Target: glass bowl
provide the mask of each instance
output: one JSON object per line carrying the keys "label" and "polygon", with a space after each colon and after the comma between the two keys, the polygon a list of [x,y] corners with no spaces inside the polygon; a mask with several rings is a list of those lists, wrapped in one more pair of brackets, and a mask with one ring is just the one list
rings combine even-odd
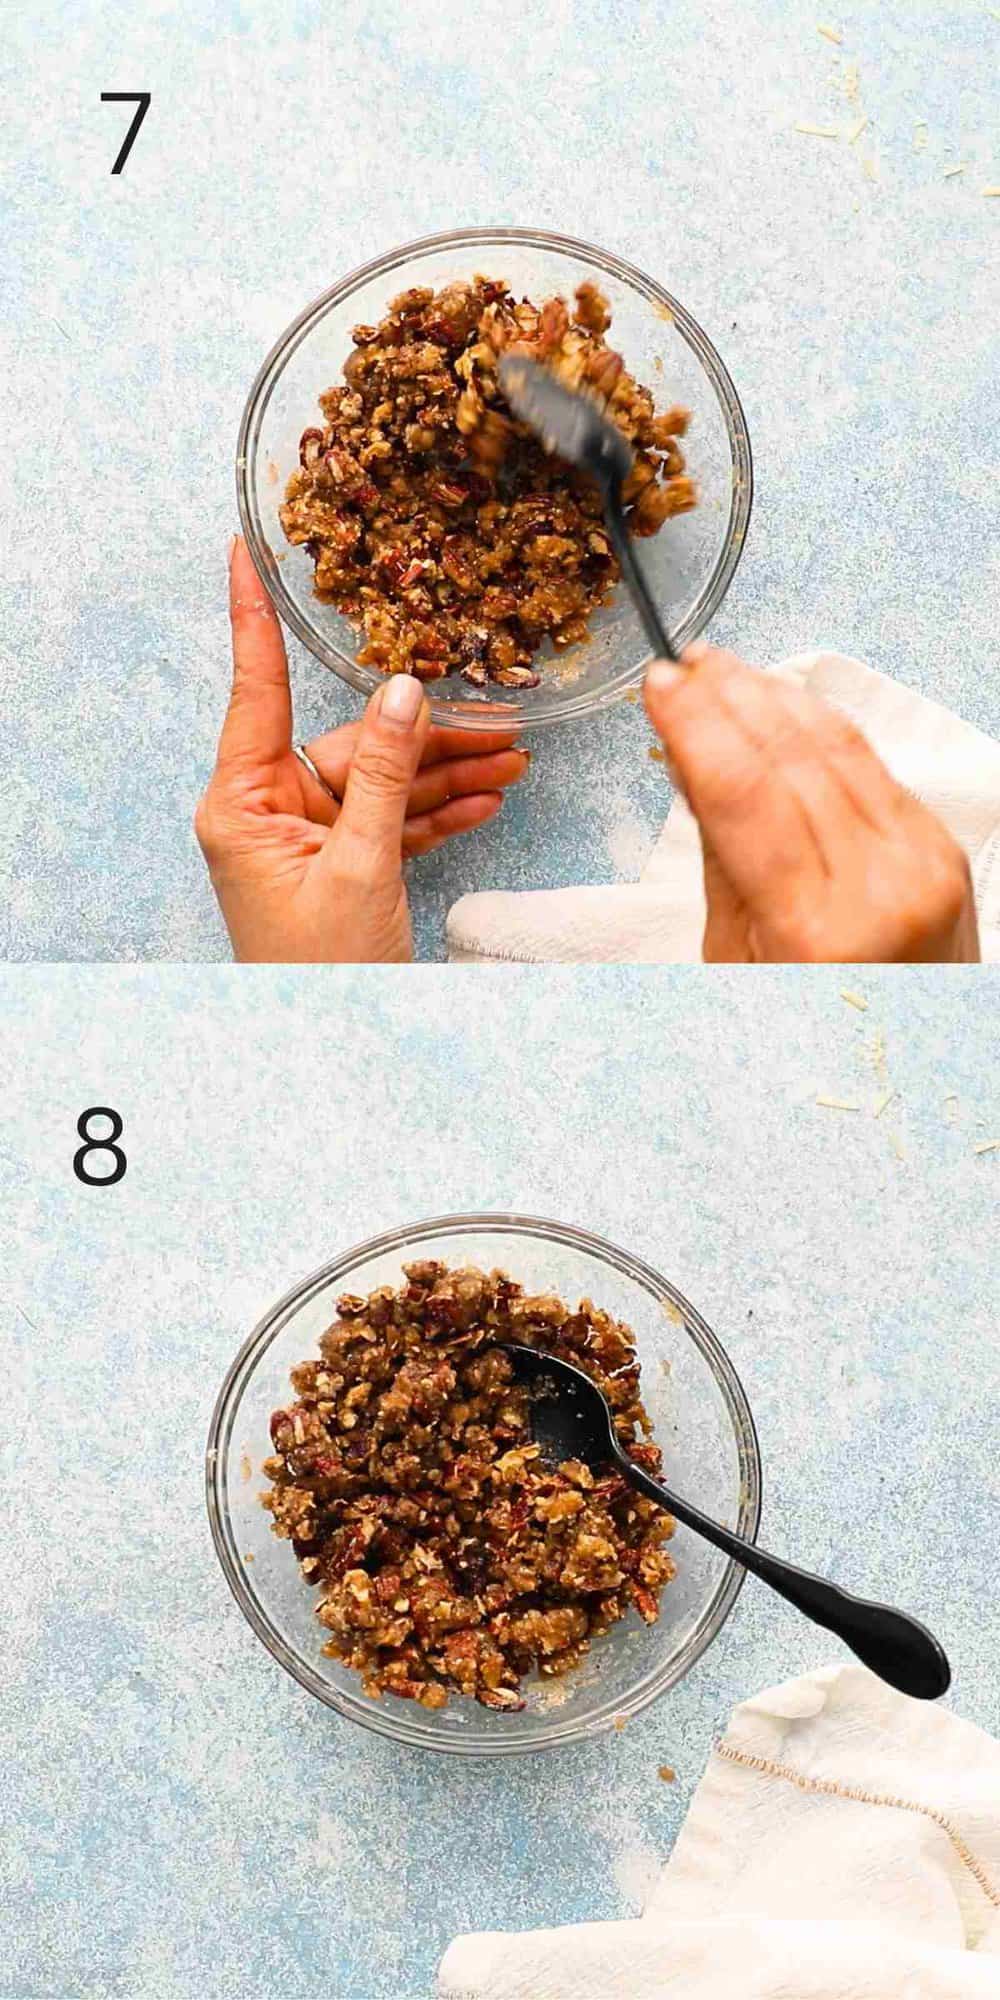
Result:
{"label": "glass bowl", "polygon": [[[611,338],[635,378],[650,388],[660,409],[679,402],[693,411],[685,453],[699,489],[699,506],[642,542],[641,557],[655,598],[678,644],[694,639],[721,603],[742,553],[752,507],[752,461],[747,425],[734,385],[714,346],[685,308],[658,283],[610,253],[567,237],[514,228],[454,231],[409,244],[354,271],[303,311],[273,347],[250,392],[238,443],[237,488],[241,523],[255,563],[281,618],[318,659],[367,697],[385,677],[356,660],[361,642],[345,618],[313,595],[313,566],[306,549],[287,544],[277,515],[304,428],[318,421],[318,395],[340,380],[355,323],[379,321],[391,297],[414,284],[440,286],[479,272],[505,279],[515,293],[539,302],[555,293],[569,298],[582,278],[594,270],[613,311]],[[434,720],[469,729],[519,729],[575,719],[613,703],[641,679],[650,655],[639,620],[622,585],[592,619],[590,641],[561,655],[550,655],[537,690],[474,689],[458,675],[434,683],[429,698]]]}
{"label": "glass bowl", "polygon": [[451,1263],[505,1268],[530,1290],[555,1292],[574,1305],[584,1295],[630,1325],[636,1336],[643,1397],[664,1455],[666,1476],[692,1503],[755,1539],[760,1514],[760,1458],[752,1417],[737,1374],[713,1332],[673,1285],[633,1255],[577,1228],[515,1215],[469,1215],[415,1223],[355,1247],[296,1286],[263,1317],[229,1368],[212,1416],[206,1460],[207,1502],[213,1538],[227,1581],[250,1624],[275,1659],[306,1689],[347,1718],[405,1745],[475,1756],[516,1754],[580,1741],[634,1715],[676,1683],[711,1644],[736,1600],[745,1572],[680,1525],[674,1539],[677,1575],[664,1591],[660,1620],[647,1627],[634,1611],[598,1641],[579,1668],[560,1681],[525,1682],[526,1707],[519,1714],[488,1711],[471,1699],[452,1695],[445,1710],[429,1711],[398,1697],[367,1698],[356,1674],[321,1653],[325,1633],[313,1614],[316,1596],[302,1578],[290,1545],[274,1536],[259,1497],[267,1484],[260,1465],[270,1453],[269,1415],[287,1402],[289,1369],[315,1353],[318,1338],[335,1317],[336,1296],[401,1282],[403,1262],[430,1255]]}

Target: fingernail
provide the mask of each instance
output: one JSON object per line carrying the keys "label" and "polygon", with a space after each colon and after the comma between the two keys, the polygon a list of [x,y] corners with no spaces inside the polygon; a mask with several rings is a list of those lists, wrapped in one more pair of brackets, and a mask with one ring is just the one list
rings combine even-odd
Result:
{"label": "fingernail", "polygon": [[412,728],[419,714],[424,700],[422,685],[414,676],[406,673],[400,673],[392,676],[383,693],[380,712],[383,718],[401,727]]}
{"label": "fingernail", "polygon": [[230,538],[227,553],[227,565],[231,567],[237,544],[239,538],[237,534],[233,533]]}
{"label": "fingernail", "polygon": [[653,661],[647,673],[646,680],[646,688],[649,692],[665,694],[673,690],[685,676],[685,669],[678,665],[664,660]]}

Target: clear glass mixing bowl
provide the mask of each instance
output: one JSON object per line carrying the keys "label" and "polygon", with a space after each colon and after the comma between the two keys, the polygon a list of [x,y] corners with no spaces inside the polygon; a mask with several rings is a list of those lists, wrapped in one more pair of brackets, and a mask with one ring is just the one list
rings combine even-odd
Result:
{"label": "clear glass mixing bowl", "polygon": [[260,1502],[271,1412],[287,1403],[289,1369],[315,1352],[318,1338],[335,1317],[335,1297],[401,1281],[403,1262],[429,1255],[453,1263],[503,1268],[533,1291],[553,1291],[574,1305],[584,1295],[634,1328],[642,1372],[642,1394],[664,1455],[667,1480],[703,1510],[755,1539],[759,1520],[761,1480],[759,1452],[751,1414],[737,1374],[713,1332],[677,1290],[639,1258],[579,1229],[513,1215],[468,1215],[415,1223],[352,1249],[298,1285],[267,1313],[242,1347],[227,1373],[211,1421],[206,1464],[207,1503],[214,1542],[228,1583],[249,1622],[270,1653],[302,1686],[345,1717],[403,1744],[473,1756],[517,1754],[580,1741],[638,1712],[681,1679],[716,1636],[739,1592],[744,1571],[679,1525],[673,1546],[678,1574],[663,1592],[661,1618],[649,1627],[634,1612],[598,1641],[582,1665],[562,1681],[525,1683],[526,1708],[515,1714],[487,1711],[470,1699],[454,1696],[442,1711],[429,1711],[400,1698],[366,1698],[355,1674],[322,1654],[323,1632],[314,1615],[315,1593],[304,1582],[289,1543],[276,1539]]}
{"label": "clear glass mixing bowl", "polygon": [[[570,238],[514,228],[454,231],[403,246],[350,274],[303,311],[273,347],[250,392],[238,443],[237,488],[241,522],[256,565],[280,616],[316,657],[367,697],[384,677],[357,661],[360,640],[345,618],[312,594],[313,565],[306,549],[287,544],[277,515],[288,476],[298,464],[299,435],[317,420],[319,394],[340,380],[354,324],[379,321],[391,296],[415,284],[439,286],[480,272],[506,280],[515,292],[538,302],[556,293],[570,298],[579,281],[593,272],[613,311],[611,338],[633,376],[650,388],[660,409],[679,402],[693,411],[685,451],[699,490],[699,506],[641,543],[641,557],[656,601],[679,645],[697,636],[722,601],[741,556],[752,505],[752,459],[746,421],[733,383],[713,344],[680,302],[656,282],[614,255]],[[620,584],[612,601],[593,617],[589,643],[548,660],[537,690],[474,689],[457,674],[428,688],[434,720],[475,730],[522,728],[575,719],[613,703],[641,679],[649,658],[648,645],[627,592]]]}

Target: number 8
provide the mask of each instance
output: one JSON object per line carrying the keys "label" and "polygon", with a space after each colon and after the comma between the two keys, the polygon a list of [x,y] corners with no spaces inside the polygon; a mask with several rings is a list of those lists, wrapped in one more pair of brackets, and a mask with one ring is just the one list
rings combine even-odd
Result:
{"label": "number 8", "polygon": [[[73,1165],[75,1176],[86,1186],[111,1186],[123,1179],[127,1166],[126,1155],[117,1144],[123,1133],[123,1120],[116,1111],[108,1107],[95,1106],[84,1111],[77,1120],[77,1133],[84,1142],[74,1156]],[[115,1162],[114,1171],[108,1175],[96,1175],[89,1172],[86,1166],[87,1155],[92,1152],[111,1153]],[[90,1121],[95,1118],[108,1119],[112,1129],[106,1138],[95,1138],[88,1129]]]}

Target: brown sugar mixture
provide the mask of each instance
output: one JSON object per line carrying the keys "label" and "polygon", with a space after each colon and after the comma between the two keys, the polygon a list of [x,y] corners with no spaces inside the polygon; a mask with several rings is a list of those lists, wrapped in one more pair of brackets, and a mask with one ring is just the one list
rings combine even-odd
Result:
{"label": "brown sugar mixture", "polygon": [[547,636],[558,650],[587,638],[589,615],[611,595],[620,571],[604,528],[598,488],[587,476],[547,453],[528,427],[515,420],[498,383],[498,356],[514,348],[546,363],[571,387],[591,390],[635,448],[635,464],[624,489],[632,534],[653,535],[667,518],[693,508],[697,498],[677,440],[687,429],[688,413],[678,407],[656,415],[651,393],[635,382],[604,338],[611,316],[604,296],[588,281],[577,287],[573,312],[561,298],[518,303],[503,283],[479,276],[438,291],[416,287],[397,297],[378,326],[356,326],[342,385],[319,396],[325,425],[306,428],[279,518],[289,542],[306,546],[314,562],[316,596],[333,604],[365,635],[357,659],[386,673],[409,672],[428,682],[458,670],[472,685],[537,686],[536,654]]}
{"label": "brown sugar mixture", "polygon": [[291,1540],[304,1576],[320,1593],[316,1614],[330,1635],[323,1651],[359,1671],[366,1694],[389,1692],[438,1709],[457,1691],[493,1709],[520,1709],[522,1675],[564,1675],[632,1605],[649,1624],[658,1617],[660,1590],[675,1572],[665,1545],[675,1530],[671,1516],[637,1494],[614,1469],[596,1476],[578,1460],[547,1466],[531,1442],[528,1391],[513,1383],[511,1362],[496,1343],[513,1340],[551,1352],[582,1367],[604,1391],[628,1455],[655,1475],[662,1465],[639,1394],[639,1368],[631,1330],[585,1300],[574,1310],[551,1295],[529,1296],[507,1275],[423,1261],[405,1266],[406,1284],[339,1300],[337,1321],[320,1337],[320,1356],[291,1371],[296,1401],[271,1416],[273,1455],[263,1468],[274,1484],[263,1497],[277,1535]]}

